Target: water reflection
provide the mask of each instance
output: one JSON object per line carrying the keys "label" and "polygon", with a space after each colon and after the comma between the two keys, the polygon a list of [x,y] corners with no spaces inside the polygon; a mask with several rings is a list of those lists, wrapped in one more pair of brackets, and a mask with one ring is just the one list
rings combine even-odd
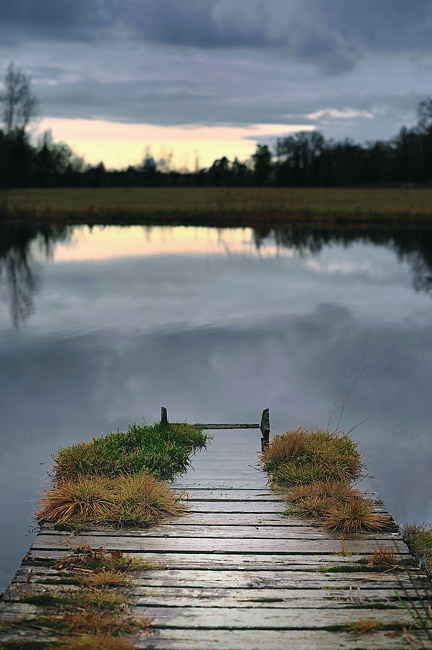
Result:
{"label": "water reflection", "polygon": [[40,286],[40,276],[38,272],[37,265],[32,255],[32,250],[36,244],[44,253],[48,260],[52,257],[56,242],[65,241],[70,237],[70,229],[66,227],[47,226],[41,227],[24,224],[0,225],[0,294],[5,302],[9,305],[10,314],[13,325],[17,327],[27,319],[34,311],[34,296]]}
{"label": "water reflection", "polygon": [[407,261],[413,270],[413,288],[417,291],[429,291],[432,287],[432,228],[399,228],[395,229],[371,228],[349,228],[307,227],[301,225],[288,227],[281,229],[263,229],[254,231],[254,240],[258,250],[270,238],[274,238],[277,246],[290,248],[314,254],[318,254],[324,247],[332,245],[342,245],[347,247],[355,243],[360,243],[389,248],[396,253],[400,261]]}
{"label": "water reflection", "polygon": [[[21,224],[0,226],[0,296],[8,305],[12,323],[16,327],[25,322],[35,311],[35,296],[43,281],[35,254],[36,249],[48,259],[53,259],[59,243],[73,243],[73,247],[61,249],[58,260],[77,261],[87,259],[100,259],[144,254],[142,243],[136,232],[151,243],[151,254],[188,254],[203,252],[203,245],[207,254],[213,254],[219,249],[229,255],[245,246],[243,230],[230,230],[230,244],[224,242],[223,231],[203,228],[199,229],[162,227],[99,228],[99,236],[104,238],[97,252],[90,244],[86,254],[86,245],[91,239],[91,229],[65,226],[47,226],[41,227]],[[394,251],[401,262],[408,262],[413,274],[412,284],[415,291],[429,292],[432,287],[432,230],[416,228],[380,229],[352,228],[320,228],[297,225],[278,229],[264,228],[251,230],[251,240],[258,253],[270,248],[274,254],[282,250],[293,250],[302,255],[317,255],[326,247],[333,245],[348,247],[358,243],[387,248]],[[159,246],[155,246],[153,239],[156,231],[159,236]],[[195,230],[195,237],[190,237],[190,230]],[[182,230],[188,234],[184,237],[180,236]],[[176,231],[175,238],[169,234]],[[231,236],[236,231],[237,237]],[[204,234],[204,240],[199,234]]]}

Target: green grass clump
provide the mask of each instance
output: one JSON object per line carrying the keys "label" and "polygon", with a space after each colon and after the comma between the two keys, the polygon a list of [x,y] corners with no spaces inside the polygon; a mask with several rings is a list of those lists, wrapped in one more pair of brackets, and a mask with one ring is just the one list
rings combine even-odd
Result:
{"label": "green grass clump", "polygon": [[126,432],[112,433],[102,437],[93,438],[90,442],[84,442],[59,450],[55,455],[54,479],[56,483],[82,476],[108,476],[129,475],[143,472],[153,474],[160,479],[171,479],[176,475],[186,471],[190,463],[190,457],[193,452],[206,446],[208,437],[199,430],[185,423],[173,424],[163,427],[159,422],[151,426],[140,424],[131,424]]}
{"label": "green grass clump", "polygon": [[105,477],[81,476],[75,479],[64,480],[52,489],[44,491],[43,495],[39,500],[40,508],[36,515],[37,523],[68,524],[80,528],[85,523],[121,525],[149,525],[168,515],[177,515],[183,512],[184,508],[180,503],[180,498],[169,486],[150,474],[138,474],[125,476]]}
{"label": "green grass clump", "polygon": [[318,481],[349,481],[361,475],[361,459],[356,445],[347,434],[338,435],[332,432],[319,430],[311,432],[301,426],[299,429],[276,436],[262,453],[261,458],[264,468],[270,475],[273,481],[279,485],[285,487],[300,484],[306,484]]}
{"label": "green grass clump", "polygon": [[402,532],[403,538],[410,550],[419,562],[420,566],[425,570],[430,577],[432,577],[432,527],[428,527],[424,525],[418,525],[414,523],[412,524],[405,524],[402,528]]}

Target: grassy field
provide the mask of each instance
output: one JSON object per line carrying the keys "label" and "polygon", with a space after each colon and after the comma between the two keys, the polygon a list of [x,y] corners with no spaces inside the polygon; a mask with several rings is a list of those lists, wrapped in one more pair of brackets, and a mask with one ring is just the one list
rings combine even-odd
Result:
{"label": "grassy field", "polygon": [[432,221],[432,187],[396,188],[145,188],[31,189],[11,190],[0,195],[0,222],[20,219],[57,220],[78,223],[175,223],[207,225],[251,225],[296,221],[331,222],[335,220],[364,221],[370,222],[382,219]]}

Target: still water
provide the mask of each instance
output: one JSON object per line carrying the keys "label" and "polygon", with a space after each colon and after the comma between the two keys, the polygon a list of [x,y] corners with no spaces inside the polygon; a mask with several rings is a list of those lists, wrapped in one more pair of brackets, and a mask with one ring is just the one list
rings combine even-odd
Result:
{"label": "still water", "polygon": [[400,524],[406,521],[432,522],[431,372],[432,366],[431,236],[423,233],[335,234],[330,232],[226,230],[177,227],[134,227],[2,230],[0,241],[0,370],[1,443],[0,452],[0,591],[12,576],[33,538],[32,501],[49,482],[51,456],[57,448],[126,426],[131,421],[143,419],[150,424],[159,418],[161,405],[167,406],[170,419],[194,421],[257,421],[263,408],[270,407],[272,433],[303,425],[326,427],[332,415],[331,426],[350,430],[362,449],[372,483]]}

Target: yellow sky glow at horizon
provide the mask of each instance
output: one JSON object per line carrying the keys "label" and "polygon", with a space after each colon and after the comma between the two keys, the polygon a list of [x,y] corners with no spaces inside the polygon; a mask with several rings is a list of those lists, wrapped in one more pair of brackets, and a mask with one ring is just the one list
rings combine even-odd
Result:
{"label": "yellow sky glow at horizon", "polygon": [[[91,232],[88,227],[75,228],[72,241],[57,244],[54,257],[56,262],[67,262],[98,261],[112,259],[161,255],[222,255],[239,254],[256,256],[257,252],[251,228],[237,229],[228,229],[220,231],[203,227],[158,227],[133,226],[128,228],[95,226]],[[273,242],[268,242],[260,252],[261,256],[281,254]],[[292,254],[287,250],[282,253],[286,255]],[[92,237],[92,232],[97,233],[97,237]]]}
{"label": "yellow sky glow at horizon", "polygon": [[116,123],[102,120],[64,119],[51,119],[45,118],[38,123],[37,134],[51,129],[54,141],[67,143],[77,156],[82,156],[88,164],[96,164],[102,161],[106,167],[119,169],[142,162],[148,146],[155,160],[168,156],[172,152],[172,168],[179,169],[187,168],[192,171],[197,167],[209,167],[215,159],[225,156],[231,160],[236,157],[241,161],[248,160],[255,150],[257,141],[301,130],[314,130],[312,126],[272,124],[259,124],[248,127],[211,126],[160,126],[149,124]]}

